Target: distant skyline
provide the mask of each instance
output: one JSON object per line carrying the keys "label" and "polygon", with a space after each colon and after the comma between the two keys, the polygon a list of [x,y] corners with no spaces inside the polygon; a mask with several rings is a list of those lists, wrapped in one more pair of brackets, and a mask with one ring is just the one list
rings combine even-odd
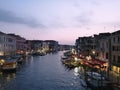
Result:
{"label": "distant skyline", "polygon": [[120,5],[120,0],[0,0],[0,31],[7,33],[14,33],[23,37],[29,40],[35,40],[33,39],[42,40],[55,40],[59,41],[60,44],[69,44],[73,45],[75,44],[75,40],[79,37],[85,36],[89,36],[100,33],[105,32],[112,32],[116,31],[120,29],[120,9],[119,11]]}

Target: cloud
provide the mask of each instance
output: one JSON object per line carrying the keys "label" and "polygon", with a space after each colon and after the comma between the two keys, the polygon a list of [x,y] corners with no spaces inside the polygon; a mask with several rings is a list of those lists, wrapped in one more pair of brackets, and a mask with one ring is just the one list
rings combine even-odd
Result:
{"label": "cloud", "polygon": [[100,1],[94,0],[71,0],[73,1],[73,5],[76,7],[82,7],[87,5],[94,6],[92,5],[97,6],[101,5]]}
{"label": "cloud", "polygon": [[92,22],[91,17],[93,14],[93,12],[91,11],[89,12],[83,12],[78,16],[75,18],[78,23],[82,26],[86,26],[90,23]]}
{"label": "cloud", "polygon": [[4,22],[11,23],[20,24],[27,25],[27,26],[35,28],[36,27],[44,27],[44,25],[39,23],[34,19],[23,18],[15,15],[13,12],[1,9],[0,10],[0,22]]}

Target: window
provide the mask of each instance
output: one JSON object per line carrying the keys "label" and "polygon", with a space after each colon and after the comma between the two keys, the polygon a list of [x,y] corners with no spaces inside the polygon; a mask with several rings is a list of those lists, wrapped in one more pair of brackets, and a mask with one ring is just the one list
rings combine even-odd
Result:
{"label": "window", "polygon": [[115,51],[115,47],[113,46],[112,45],[112,50]]}
{"label": "window", "polygon": [[115,63],[116,59],[115,55],[113,55],[113,63]]}
{"label": "window", "polygon": [[108,42],[106,42],[106,48],[108,48]]}
{"label": "window", "polygon": [[115,36],[113,39],[113,43],[115,43]]}
{"label": "window", "polygon": [[118,63],[120,63],[120,56],[118,56]]}
{"label": "window", "polygon": [[8,42],[13,42],[13,39],[9,38],[8,37]]}
{"label": "window", "polygon": [[5,43],[4,46],[5,48]]}
{"label": "window", "polygon": [[108,59],[108,53],[106,53],[106,59]]}
{"label": "window", "polygon": [[117,43],[119,43],[119,35],[117,38]]}
{"label": "window", "polygon": [[4,36],[4,43],[6,41]]}
{"label": "window", "polygon": [[118,37],[118,43],[120,43],[120,37]]}

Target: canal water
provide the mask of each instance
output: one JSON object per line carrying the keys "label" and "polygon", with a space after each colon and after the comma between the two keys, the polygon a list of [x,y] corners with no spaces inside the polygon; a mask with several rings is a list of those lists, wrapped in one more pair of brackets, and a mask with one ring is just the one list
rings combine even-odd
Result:
{"label": "canal water", "polygon": [[21,65],[19,67],[16,73],[0,73],[0,90],[85,90],[85,89],[81,84],[78,71],[80,70],[77,68],[70,70],[63,66],[61,62],[61,54],[62,56],[63,52],[57,52],[59,53],[49,54],[48,54],[44,56],[32,56],[26,59],[24,63]]}

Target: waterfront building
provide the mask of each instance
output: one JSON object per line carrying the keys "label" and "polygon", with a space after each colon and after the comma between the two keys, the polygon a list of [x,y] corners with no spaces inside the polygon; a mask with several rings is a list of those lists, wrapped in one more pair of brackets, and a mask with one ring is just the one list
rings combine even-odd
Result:
{"label": "waterfront building", "polygon": [[[111,57],[110,62],[112,73],[113,75],[114,73],[114,80],[118,82],[119,84],[120,82],[120,29],[119,31],[113,32],[111,36],[111,48],[110,46],[111,52]],[[113,78],[112,77],[112,79],[113,79]]]}
{"label": "waterfront building", "polygon": [[31,46],[32,48],[31,44],[32,46],[31,41],[32,40],[26,40],[25,45],[26,43],[27,48],[26,46],[27,50],[26,55],[31,54],[32,50]]}
{"label": "waterfront building", "polygon": [[32,51],[37,52],[39,52],[39,54],[42,50],[43,41],[41,40],[33,40],[29,41],[31,42],[31,47]]}
{"label": "waterfront building", "polygon": [[109,51],[110,47],[110,39],[109,41],[111,34],[112,33],[101,33],[98,35],[94,35],[95,44],[96,44],[95,50],[97,54],[97,57],[99,60],[106,61],[108,62],[110,53]]}
{"label": "waterfront building", "polygon": [[43,52],[49,52],[49,43],[44,41],[43,41],[43,46],[42,44]]}
{"label": "waterfront building", "polygon": [[16,49],[16,39],[13,37],[2,32],[0,32],[0,56],[8,56],[17,54],[15,53]]}
{"label": "waterfront building", "polygon": [[67,50],[71,50],[72,48],[76,48],[72,45],[63,45],[59,44],[58,49],[60,51]]}
{"label": "waterfront building", "polygon": [[77,39],[76,40],[76,44],[75,42],[76,49],[78,54],[82,54],[86,56],[90,55],[94,49],[95,47],[94,40],[95,39],[91,36],[87,37],[80,37]]}
{"label": "waterfront building", "polygon": [[[95,54],[96,52],[97,56],[95,56],[96,60],[99,60],[105,62],[103,61],[108,62],[105,64],[107,64],[105,68],[103,69],[106,71],[106,75],[108,79],[109,79],[113,82],[118,83],[120,83],[120,30],[112,33],[101,33],[98,35],[94,35],[93,40],[93,42],[94,44],[93,43],[94,48],[93,46],[93,50],[95,50]],[[76,41],[76,48],[77,52],[82,53],[84,52],[82,51],[88,51],[86,50],[91,51],[92,49],[92,47],[90,49],[89,45],[91,45],[91,46],[93,45],[92,44],[88,43],[88,38],[89,37],[85,38],[87,37],[79,37]],[[90,40],[91,40],[93,39],[89,39]]]}
{"label": "waterfront building", "polygon": [[54,52],[58,51],[58,41],[52,40],[46,40],[43,42],[47,44],[45,44],[49,51],[50,52]]}
{"label": "waterfront building", "polygon": [[44,40],[46,41],[38,40],[31,40],[31,49],[35,52],[45,53],[48,52],[53,52],[58,50],[58,42],[53,40]]}
{"label": "waterfront building", "polygon": [[26,39],[18,35],[12,34],[7,34],[10,36],[14,37],[16,40],[16,54],[25,54],[27,50],[27,48]]}

